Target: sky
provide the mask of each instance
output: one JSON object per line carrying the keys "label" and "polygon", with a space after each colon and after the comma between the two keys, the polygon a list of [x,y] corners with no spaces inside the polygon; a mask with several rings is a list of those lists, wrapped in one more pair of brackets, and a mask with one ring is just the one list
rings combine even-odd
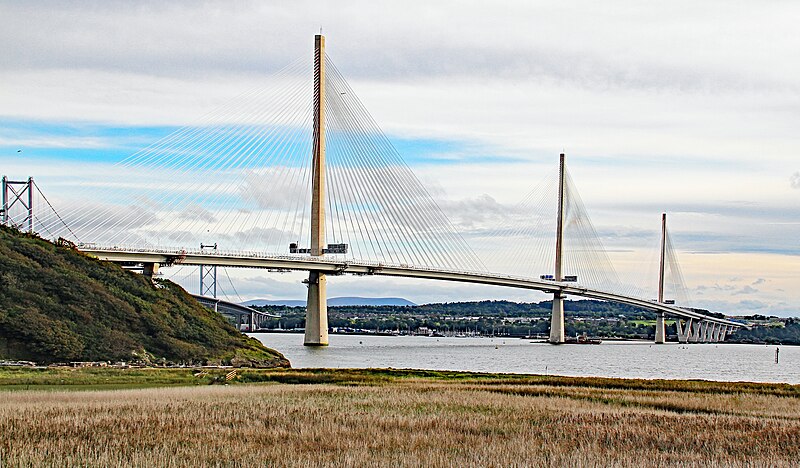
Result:
{"label": "sky", "polygon": [[[646,256],[658,231],[661,212],[668,212],[671,234],[694,305],[733,314],[800,315],[800,45],[796,28],[800,7],[795,1],[640,2],[526,1],[497,3],[470,1],[123,2],[119,1],[28,2],[0,1],[0,40],[0,172],[19,179],[32,174],[55,202],[68,198],[70,184],[97,184],[112,165],[248,90],[262,85],[276,71],[311,52],[314,34],[324,31],[329,55],[378,124],[468,241],[496,222],[492,213],[509,211],[556,165],[559,152],[567,153],[571,176],[620,276],[649,279],[633,252]],[[328,283],[330,296],[400,296],[416,302],[492,299],[543,300],[547,297],[522,291],[421,281],[338,277]],[[299,275],[237,269],[229,272],[239,296],[296,299],[306,295]],[[472,245],[480,256],[493,256],[484,246]]]}

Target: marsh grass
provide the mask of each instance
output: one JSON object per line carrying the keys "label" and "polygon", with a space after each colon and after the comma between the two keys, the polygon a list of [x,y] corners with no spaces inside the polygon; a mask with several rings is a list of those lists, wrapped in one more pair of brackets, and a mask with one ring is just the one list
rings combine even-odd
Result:
{"label": "marsh grass", "polygon": [[[242,371],[238,381],[270,381],[265,384],[207,385],[217,381],[213,372],[196,382],[191,370],[158,375],[161,369],[145,377],[206,385],[110,391],[21,391],[0,393],[0,466],[410,466],[796,466],[800,456],[800,398],[795,386],[735,384],[695,381],[616,381],[612,379],[562,379],[550,377],[384,370],[308,370]],[[72,371],[75,379],[87,385],[104,373]],[[0,372],[0,383],[9,377]]]}
{"label": "marsh grass", "polygon": [[0,390],[44,389],[63,390],[85,390],[158,387],[180,385],[200,385],[207,384],[224,371],[215,370],[208,374],[195,378],[196,370],[188,369],[160,368],[132,368],[128,369],[106,368],[48,368],[0,367]]}

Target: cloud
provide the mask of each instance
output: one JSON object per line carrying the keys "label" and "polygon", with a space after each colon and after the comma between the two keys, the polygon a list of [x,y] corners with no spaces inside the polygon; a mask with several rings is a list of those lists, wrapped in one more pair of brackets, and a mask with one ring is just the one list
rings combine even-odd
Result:
{"label": "cloud", "polygon": [[795,172],[790,178],[790,184],[793,189],[800,189],[800,172]]}
{"label": "cloud", "polygon": [[[613,13],[590,1],[571,2],[569,6],[518,1],[505,3],[501,12],[493,5],[474,2],[446,1],[435,3],[395,1],[376,3],[364,0],[323,4],[307,0],[287,3],[240,2],[235,8],[219,1],[121,4],[112,6],[97,1],[45,2],[46,6],[12,2],[2,5],[2,17],[12,18],[2,32],[3,43],[13,45],[0,52],[0,63],[15,64],[16,68],[48,69],[66,67],[171,75],[190,75],[216,73],[259,73],[305,54],[320,23],[325,25],[331,56],[340,57],[352,75],[371,78],[448,76],[459,77],[469,74],[483,77],[506,76],[576,83],[594,87],[661,88],[716,90],[725,87],[762,88],[792,81],[764,66],[769,61],[758,44],[767,43],[780,52],[791,26],[792,6],[776,4],[720,12],[720,8],[698,8],[691,1],[677,2],[676,8],[626,8],[619,4]],[[685,22],[715,20],[716,29],[697,27],[686,33]],[[752,28],[768,19],[773,27],[769,35],[759,28],[755,37]],[[690,19],[677,12],[692,5],[696,14]],[[732,49],[740,61],[734,68],[729,62]],[[720,29],[726,32],[726,44],[716,41]],[[636,37],[638,47],[632,46],[630,37]],[[794,70],[788,63],[780,71]],[[424,4],[425,15],[417,14]],[[457,22],[451,15],[458,10]]]}
{"label": "cloud", "polygon": [[732,293],[734,295],[745,295],[754,294],[759,292],[759,290],[748,285]]}
{"label": "cloud", "polygon": [[452,222],[463,232],[482,227],[494,227],[503,226],[509,224],[510,218],[509,214],[518,214],[519,207],[511,206],[507,206],[497,202],[493,197],[487,194],[482,194],[472,198],[456,200],[446,200],[439,202],[439,206]]}
{"label": "cloud", "polygon": [[217,221],[212,212],[200,205],[192,203],[185,207],[179,212],[178,217],[184,220],[200,220],[213,223]]}
{"label": "cloud", "polygon": [[743,309],[750,310],[759,310],[768,308],[769,304],[765,302],[757,300],[744,300],[739,302],[735,305]]}
{"label": "cloud", "polygon": [[85,137],[47,136],[42,135],[25,137],[21,138],[17,137],[5,137],[0,134],[0,147],[13,147],[26,148],[30,147],[41,148],[50,148],[63,149],[68,148],[72,149],[76,148],[87,149],[106,149],[119,143],[116,140],[107,138]]}

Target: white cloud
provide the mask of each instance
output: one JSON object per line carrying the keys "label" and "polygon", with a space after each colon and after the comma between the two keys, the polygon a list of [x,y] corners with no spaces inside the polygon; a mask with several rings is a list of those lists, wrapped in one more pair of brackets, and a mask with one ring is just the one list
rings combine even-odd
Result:
{"label": "white cloud", "polygon": [[760,292],[759,291],[758,289],[751,287],[753,286],[746,285],[737,291],[733,292],[733,295],[748,295],[756,293]]}

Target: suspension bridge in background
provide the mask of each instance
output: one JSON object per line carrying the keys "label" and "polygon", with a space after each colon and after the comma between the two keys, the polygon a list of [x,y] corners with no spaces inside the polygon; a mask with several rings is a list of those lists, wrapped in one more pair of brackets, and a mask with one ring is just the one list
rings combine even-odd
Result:
{"label": "suspension bridge in background", "polygon": [[[679,342],[717,342],[743,323],[688,307],[687,291],[667,227],[665,213],[662,217],[656,292],[620,280],[588,216],[561,154],[557,173],[532,190],[520,204],[503,214],[503,223],[472,235],[488,246],[492,239],[502,239],[505,248],[498,248],[485,263],[389,141],[326,53],[324,35],[315,37],[313,71],[308,60],[297,60],[276,74],[268,87],[247,92],[203,117],[198,123],[182,128],[104,170],[101,181],[90,178],[73,181],[82,190],[70,190],[56,201],[58,212],[34,182],[3,179],[2,223],[72,241],[85,253],[107,261],[137,266],[150,277],[167,267],[190,265],[200,269],[200,299],[205,305],[240,317],[253,311],[216,298],[216,267],[257,268],[276,272],[307,271],[308,296],[304,344],[328,345],[327,278],[342,275],[400,277],[498,286],[543,292],[553,297],[549,342],[565,343],[564,297],[575,296],[616,302],[649,309],[657,313],[655,343],[666,342],[665,314],[675,320]],[[34,210],[36,194],[50,210],[39,216]],[[486,267],[496,261],[501,267]]]}

